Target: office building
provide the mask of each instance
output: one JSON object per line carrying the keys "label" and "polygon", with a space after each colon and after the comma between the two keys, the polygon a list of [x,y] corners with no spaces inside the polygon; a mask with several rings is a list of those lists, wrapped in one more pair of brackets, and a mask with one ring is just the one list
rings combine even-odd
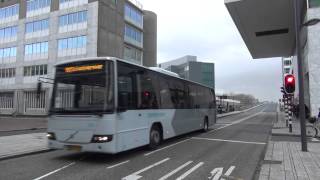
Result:
{"label": "office building", "polygon": [[[121,58],[137,64],[152,66],[156,66],[156,14],[149,11],[145,11],[140,3],[134,0],[2,0],[0,3],[0,114],[29,115],[46,115],[49,107],[50,95],[52,85],[48,84],[43,85],[45,90],[37,100],[35,89],[39,77],[50,78],[54,78],[54,65],[58,62],[76,58],[106,56],[111,56]],[[145,31],[149,33],[144,36]],[[148,42],[146,46],[144,42]]]}
{"label": "office building", "polygon": [[188,55],[180,58],[163,63],[159,64],[159,67],[170,71],[176,73],[181,77],[189,80],[203,84],[210,87],[215,88],[215,78],[214,63],[212,63],[198,62],[196,56],[192,56]]}
{"label": "office building", "polygon": [[[239,1],[229,0],[225,0],[225,4],[247,47],[254,59],[274,57],[288,57],[292,58],[291,63],[292,63],[291,72],[296,76],[296,88],[294,96],[295,104],[299,104],[298,71],[296,37],[295,23],[297,14],[301,22],[301,26],[299,29],[302,59],[304,66],[303,70],[304,86],[304,96],[305,104],[308,108],[311,116],[318,116],[320,105],[320,73],[319,69],[320,65],[319,57],[320,47],[320,23],[316,23],[320,18],[320,0],[301,0],[297,10],[302,13],[295,13],[295,1],[291,0],[259,0],[261,1],[253,0]],[[310,21],[314,23],[307,23]]]}

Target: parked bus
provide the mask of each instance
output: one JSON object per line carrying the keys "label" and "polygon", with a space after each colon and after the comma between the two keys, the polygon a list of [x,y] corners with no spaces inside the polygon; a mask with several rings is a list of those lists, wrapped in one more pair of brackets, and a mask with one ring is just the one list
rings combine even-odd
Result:
{"label": "parked bus", "polygon": [[170,74],[126,62],[120,59],[107,57],[99,58],[76,59],[57,64],[52,94],[51,106],[48,121],[48,144],[51,149],[63,149],[86,152],[116,153],[141,146],[147,145],[151,148],[157,147],[163,140],[197,130],[206,130],[216,122],[216,112],[215,93],[213,89],[200,84],[183,79]]}

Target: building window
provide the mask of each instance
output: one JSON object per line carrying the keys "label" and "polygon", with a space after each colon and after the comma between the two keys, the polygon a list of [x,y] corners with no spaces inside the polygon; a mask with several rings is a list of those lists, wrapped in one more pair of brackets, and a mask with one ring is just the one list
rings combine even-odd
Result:
{"label": "building window", "polygon": [[24,102],[25,112],[31,111],[35,111],[35,110],[39,112],[40,111],[45,112],[46,104],[47,100],[46,97],[46,93],[45,91],[41,91],[39,95],[36,91],[25,91],[24,94]]}
{"label": "building window", "polygon": [[309,0],[309,8],[320,7],[320,0]]}
{"label": "building window", "polygon": [[284,63],[285,66],[290,66],[291,65],[291,61],[289,60],[285,60]]}
{"label": "building window", "polygon": [[7,60],[10,64],[11,60],[9,60],[13,58],[15,59],[17,55],[17,47],[11,47],[7,48],[4,48],[0,49],[0,64],[3,63],[7,63]]}
{"label": "building window", "polygon": [[73,24],[85,22],[87,21],[87,11],[82,11],[78,12],[65,15],[59,17],[59,25],[60,27]]}
{"label": "building window", "polygon": [[50,12],[51,2],[51,0],[28,0],[27,3],[27,17],[31,17],[43,14],[48,13]]}
{"label": "building window", "polygon": [[42,9],[48,7],[52,6],[51,5],[51,0],[30,0],[28,1],[27,2],[27,12],[32,11],[39,10],[37,9]]}
{"label": "building window", "polygon": [[4,19],[16,16],[20,15],[19,14],[19,4],[16,4],[14,5],[2,8],[0,8],[0,22],[4,21],[2,20]]}
{"label": "building window", "polygon": [[64,9],[80,6],[86,4],[88,4],[88,0],[59,0],[59,9]]}
{"label": "building window", "polygon": [[36,65],[34,66],[28,66],[24,67],[24,75],[25,77],[32,76],[38,76],[47,75],[48,71],[47,73],[47,65]]}
{"label": "building window", "polygon": [[70,49],[81,48],[86,47],[86,43],[87,39],[86,36],[77,36],[79,37],[74,37],[62,39],[58,40],[58,49],[61,50]]}
{"label": "building window", "polygon": [[142,32],[131,26],[126,24],[125,27],[125,36],[129,37],[130,38],[136,40],[134,41],[142,42],[142,38],[143,36]]}
{"label": "building window", "polygon": [[27,23],[26,23],[25,27],[26,31],[26,33],[31,33],[35,32],[42,31],[49,29],[49,19],[42,19],[44,20],[35,21]]}
{"label": "building window", "polygon": [[1,29],[0,30],[0,39],[4,39],[17,36],[17,26],[10,26],[12,27],[8,27]]}
{"label": "building window", "polygon": [[0,95],[0,109],[12,109],[14,106],[14,92],[1,92]]}
{"label": "building window", "polygon": [[82,55],[86,54],[87,38],[86,36],[78,36],[76,37],[72,37],[58,40],[58,57],[75,56]]}
{"label": "building window", "polygon": [[142,45],[143,41],[143,33],[139,30],[127,24],[125,26],[125,41],[136,46],[140,47],[144,46]]}
{"label": "building window", "polygon": [[0,69],[0,77],[1,79],[10,78],[14,78],[16,74],[15,68],[9,68],[5,69]]}
{"label": "building window", "polygon": [[128,46],[125,46],[124,53],[124,59],[127,60],[131,61],[135,63],[142,64],[142,59],[143,55],[142,51],[136,48]]}
{"label": "building window", "polygon": [[140,27],[144,26],[143,25],[143,13],[135,8],[128,4],[126,4],[125,7],[125,16],[126,20],[127,20]]}
{"label": "building window", "polygon": [[48,42],[39,42],[41,43],[36,43],[25,45],[25,55],[39,54],[43,54],[48,53]]}

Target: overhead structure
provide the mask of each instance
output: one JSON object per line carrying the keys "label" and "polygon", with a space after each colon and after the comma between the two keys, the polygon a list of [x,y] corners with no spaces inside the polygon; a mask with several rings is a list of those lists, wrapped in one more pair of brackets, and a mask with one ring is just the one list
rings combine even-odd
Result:
{"label": "overhead structure", "polygon": [[250,53],[254,59],[276,57],[287,57],[294,54],[295,46],[294,10],[294,5],[292,0],[225,0],[225,4]]}

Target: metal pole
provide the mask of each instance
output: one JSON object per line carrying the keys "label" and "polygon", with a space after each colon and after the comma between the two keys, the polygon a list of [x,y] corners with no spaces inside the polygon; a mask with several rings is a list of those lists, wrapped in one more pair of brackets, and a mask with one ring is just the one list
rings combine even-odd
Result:
{"label": "metal pole", "polygon": [[295,11],[295,29],[296,45],[297,57],[298,71],[299,91],[299,114],[301,130],[301,143],[302,151],[306,152],[308,151],[307,147],[306,128],[305,111],[304,92],[304,74],[303,69],[304,71],[304,66],[303,61],[301,57],[300,36],[301,22],[301,1],[299,0],[295,0],[295,7],[294,5]]}

